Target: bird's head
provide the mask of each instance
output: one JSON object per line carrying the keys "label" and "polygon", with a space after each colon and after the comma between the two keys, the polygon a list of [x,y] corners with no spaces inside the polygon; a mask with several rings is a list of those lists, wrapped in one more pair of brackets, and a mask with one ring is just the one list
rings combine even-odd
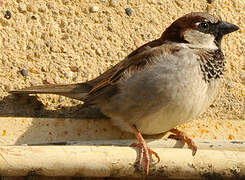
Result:
{"label": "bird's head", "polygon": [[173,42],[191,44],[189,45],[202,48],[219,49],[221,42],[223,36],[239,29],[239,27],[233,24],[223,21],[216,17],[207,13],[203,12],[194,12],[183,16],[178,19],[169,26],[162,35],[161,39],[164,41],[168,41]]}

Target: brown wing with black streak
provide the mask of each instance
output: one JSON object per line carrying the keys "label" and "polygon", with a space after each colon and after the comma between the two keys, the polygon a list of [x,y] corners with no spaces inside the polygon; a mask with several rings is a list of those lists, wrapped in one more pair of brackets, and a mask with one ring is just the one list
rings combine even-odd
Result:
{"label": "brown wing with black streak", "polygon": [[99,98],[101,98],[105,96],[113,96],[118,90],[118,84],[120,79],[124,76],[125,72],[130,72],[131,75],[135,74],[134,73],[143,69],[148,65],[152,64],[156,60],[157,60],[160,54],[170,54],[180,49],[180,47],[167,45],[161,46],[160,42],[153,41],[155,46],[151,45],[150,43],[149,47],[147,44],[138,49],[134,52],[130,54],[127,58],[116,65],[97,78],[87,83],[93,87],[88,93],[85,99],[85,102],[89,104],[93,103],[93,101]]}

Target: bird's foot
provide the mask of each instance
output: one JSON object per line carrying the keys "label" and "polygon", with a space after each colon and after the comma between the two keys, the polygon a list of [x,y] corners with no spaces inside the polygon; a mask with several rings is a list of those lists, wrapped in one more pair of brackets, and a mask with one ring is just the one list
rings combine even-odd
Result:
{"label": "bird's foot", "polygon": [[140,148],[140,152],[139,159],[138,164],[139,162],[139,167],[143,166],[142,165],[143,160],[144,162],[144,171],[147,176],[149,173],[150,159],[150,155],[154,154],[157,159],[158,159],[158,163],[160,161],[160,157],[159,156],[156,152],[149,148],[146,142],[143,138],[141,134],[136,127],[137,126],[132,126],[139,141],[138,143],[134,143],[130,146],[132,147],[136,147]]}
{"label": "bird's foot", "polygon": [[136,147],[140,148],[140,152],[139,159],[138,164],[139,162],[139,167],[143,166],[142,165],[142,161],[144,160],[144,171],[147,176],[149,173],[150,157],[151,154],[155,155],[155,156],[158,160],[159,163],[160,159],[160,158],[158,154],[147,146],[146,142],[145,141],[143,142],[134,143],[130,146],[132,147]]}
{"label": "bird's foot", "polygon": [[189,138],[184,132],[180,131],[177,129],[171,129],[170,132],[174,133],[172,134],[167,138],[177,139],[175,140],[181,140],[182,142],[187,144],[192,151],[192,153],[193,157],[196,153],[197,149],[197,147],[192,139]]}

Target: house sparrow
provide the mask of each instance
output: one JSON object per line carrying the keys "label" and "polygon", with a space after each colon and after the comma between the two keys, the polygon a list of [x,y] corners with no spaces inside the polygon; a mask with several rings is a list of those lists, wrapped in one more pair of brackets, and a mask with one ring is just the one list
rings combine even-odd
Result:
{"label": "house sparrow", "polygon": [[187,143],[195,152],[197,148],[191,139],[188,138],[185,134],[174,128],[178,125],[185,123],[197,117],[205,111],[213,101],[216,96],[224,74],[225,68],[225,63],[224,56],[221,49],[221,42],[223,35],[230,33],[239,29],[238,26],[222,21],[214,16],[204,12],[193,12],[181,17],[174,22],[165,30],[160,38],[145,44],[131,53],[123,60],[96,78],[87,82],[77,84],[61,85],[48,85],[32,87],[9,92],[15,94],[23,94],[48,93],[61,95],[76,99],[83,101],[87,105],[95,105],[99,107],[104,114],[110,117],[112,123],[124,131],[130,132],[135,134],[139,142],[133,145],[142,149],[139,160],[140,166],[144,159],[144,170],[147,175],[149,172],[149,157],[152,153],[160,160],[159,156],[147,146],[142,134],[152,135],[170,131],[175,134],[183,141]]}

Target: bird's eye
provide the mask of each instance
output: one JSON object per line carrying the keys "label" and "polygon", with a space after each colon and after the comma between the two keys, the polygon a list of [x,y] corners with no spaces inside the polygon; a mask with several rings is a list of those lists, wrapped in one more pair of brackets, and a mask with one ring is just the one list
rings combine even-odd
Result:
{"label": "bird's eye", "polygon": [[206,22],[202,22],[197,26],[202,29],[207,29],[209,26],[210,25]]}

